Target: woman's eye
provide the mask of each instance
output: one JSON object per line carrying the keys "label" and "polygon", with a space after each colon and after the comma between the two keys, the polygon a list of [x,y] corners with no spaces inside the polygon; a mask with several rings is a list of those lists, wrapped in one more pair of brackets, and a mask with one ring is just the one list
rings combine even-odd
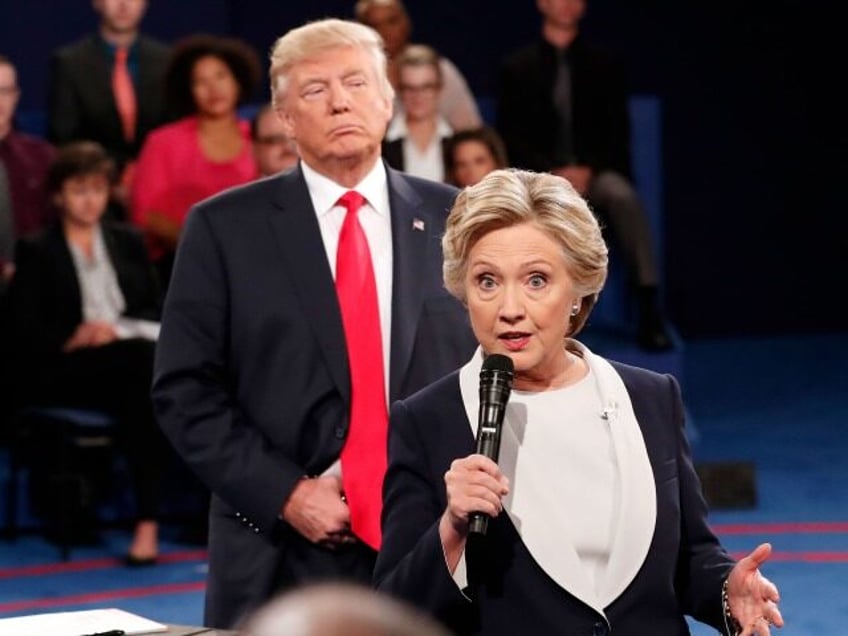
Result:
{"label": "woman's eye", "polygon": [[481,289],[488,290],[494,289],[496,285],[494,278],[488,275],[483,275],[478,278],[478,283]]}
{"label": "woman's eye", "polygon": [[545,277],[539,274],[534,274],[529,279],[529,284],[531,288],[538,289],[544,287],[547,281]]}

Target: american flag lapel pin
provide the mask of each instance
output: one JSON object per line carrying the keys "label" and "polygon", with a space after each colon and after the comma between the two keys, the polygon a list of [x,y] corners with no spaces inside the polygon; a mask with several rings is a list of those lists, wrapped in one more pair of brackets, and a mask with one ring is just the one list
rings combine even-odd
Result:
{"label": "american flag lapel pin", "polygon": [[418,218],[414,218],[412,225],[413,230],[420,231],[424,231],[425,229],[425,224],[423,220]]}

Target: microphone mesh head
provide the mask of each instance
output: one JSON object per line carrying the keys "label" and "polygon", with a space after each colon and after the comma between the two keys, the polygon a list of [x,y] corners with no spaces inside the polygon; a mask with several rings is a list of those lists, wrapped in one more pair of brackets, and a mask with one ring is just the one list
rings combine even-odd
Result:
{"label": "microphone mesh head", "polygon": [[508,356],[500,354],[490,354],[483,360],[482,371],[501,371],[511,373],[513,372],[514,366],[512,359]]}

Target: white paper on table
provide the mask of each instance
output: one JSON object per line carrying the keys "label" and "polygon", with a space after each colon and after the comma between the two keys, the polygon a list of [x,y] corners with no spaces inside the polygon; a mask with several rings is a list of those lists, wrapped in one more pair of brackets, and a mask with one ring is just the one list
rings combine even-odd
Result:
{"label": "white paper on table", "polygon": [[65,612],[48,613],[0,619],[0,636],[82,636],[122,629],[127,635],[167,632],[167,625],[115,608]]}

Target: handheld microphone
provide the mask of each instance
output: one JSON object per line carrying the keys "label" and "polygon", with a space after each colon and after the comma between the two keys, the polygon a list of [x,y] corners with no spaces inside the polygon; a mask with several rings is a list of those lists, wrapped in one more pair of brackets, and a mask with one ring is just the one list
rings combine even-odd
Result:
{"label": "handheld microphone", "polygon": [[[479,396],[480,398],[476,444],[476,453],[483,455],[497,462],[499,455],[502,425],[512,386],[514,365],[512,359],[505,355],[493,354],[486,357],[480,373]],[[485,535],[487,531],[489,516],[480,512],[470,513],[469,533],[474,534]]]}

